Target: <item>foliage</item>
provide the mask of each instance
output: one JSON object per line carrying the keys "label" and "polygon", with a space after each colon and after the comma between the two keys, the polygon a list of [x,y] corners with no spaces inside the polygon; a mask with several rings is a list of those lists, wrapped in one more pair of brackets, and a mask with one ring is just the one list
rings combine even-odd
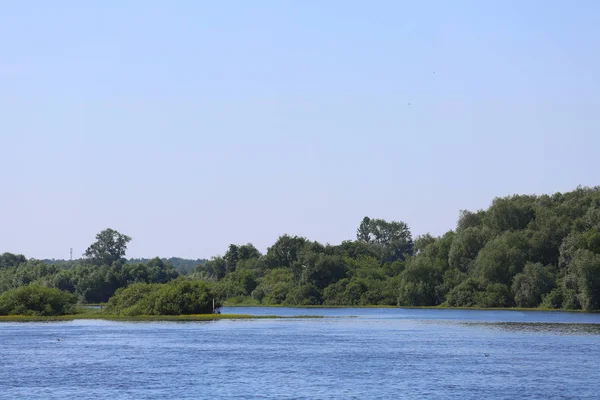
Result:
{"label": "foliage", "polygon": [[0,255],[0,268],[16,267],[17,266],[21,264],[26,262],[28,260],[22,255],[18,255],[6,252]]}
{"label": "foliage", "polygon": [[0,315],[21,315],[44,316],[52,316],[68,314],[72,312],[74,305],[76,301],[74,296],[68,292],[57,289],[43,287],[38,285],[28,285],[12,289],[3,293],[0,297]]}
{"label": "foliage", "polygon": [[110,265],[114,262],[119,261],[123,262],[125,261],[124,257],[126,252],[128,242],[131,241],[131,238],[116,231],[111,229],[105,229],[96,235],[96,242],[89,246],[84,255],[89,261],[91,263],[95,265]]}
{"label": "foliage", "polygon": [[541,263],[527,263],[523,272],[516,275],[513,280],[512,289],[517,306],[522,307],[536,307],[541,303],[542,297],[548,293],[554,288],[555,284],[552,274],[549,268],[545,268]]}
{"label": "foliage", "polygon": [[[600,188],[579,188],[574,191],[549,195],[519,195],[494,199],[487,210],[460,211],[456,228],[438,237],[426,233],[413,240],[407,223],[366,217],[359,221],[355,240],[346,240],[338,245],[322,244],[300,236],[282,235],[262,254],[251,244],[230,244],[224,254],[205,262],[194,262],[182,271],[193,281],[210,282],[212,292],[218,300],[237,299],[263,304],[311,305],[369,305],[499,307],[537,307],[600,310]],[[119,289],[138,284],[166,284],[182,276],[173,266],[185,264],[179,259],[123,260],[129,238],[111,230],[101,232],[82,260],[64,261],[48,260],[44,262],[6,253],[0,255],[0,293],[31,284],[68,291],[82,302],[105,302]],[[147,286],[135,288],[143,298],[153,300],[152,312],[157,312],[157,295],[144,294]],[[135,304],[147,311],[150,306],[136,300]],[[164,310],[179,308],[166,302]],[[133,303],[121,307],[129,310]]]}
{"label": "foliage", "polygon": [[124,288],[120,288],[108,302],[105,309],[105,313],[115,315],[131,316],[140,315],[170,315],[207,314],[213,312],[213,299],[215,299],[215,309],[219,309],[220,305],[211,286],[206,282],[195,280],[179,279],[167,284],[156,284],[136,283]]}

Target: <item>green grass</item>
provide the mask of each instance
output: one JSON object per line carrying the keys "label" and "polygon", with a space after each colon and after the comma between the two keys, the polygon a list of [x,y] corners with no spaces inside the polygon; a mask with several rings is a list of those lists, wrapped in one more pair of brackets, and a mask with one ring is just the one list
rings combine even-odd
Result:
{"label": "green grass", "polygon": [[154,315],[132,316],[122,316],[105,314],[99,309],[91,309],[78,307],[73,314],[57,316],[44,316],[14,315],[0,316],[0,322],[41,322],[60,321],[87,320],[91,319],[98,320],[121,321],[203,321],[226,320],[257,319],[278,319],[283,318],[287,319],[304,318],[324,318],[321,316],[308,316],[304,315],[292,316],[278,316],[274,315],[256,316],[248,314],[205,314],[183,315]]}

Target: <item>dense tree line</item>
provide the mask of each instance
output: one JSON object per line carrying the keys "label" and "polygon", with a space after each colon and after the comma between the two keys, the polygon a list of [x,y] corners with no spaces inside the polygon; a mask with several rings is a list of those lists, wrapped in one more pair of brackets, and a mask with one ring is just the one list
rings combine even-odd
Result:
{"label": "dense tree line", "polygon": [[252,245],[230,246],[224,256],[214,258],[196,270],[196,276],[215,279],[222,298],[251,296],[258,304],[319,305],[369,305],[491,307],[537,307],[594,310],[600,308],[600,188],[579,188],[572,192],[538,196],[518,195],[495,199],[487,210],[461,211],[456,228],[436,238],[428,234],[413,239],[406,223],[365,218],[358,227],[356,240],[344,242],[337,246],[325,245],[299,237],[284,235],[261,256]]}
{"label": "dense tree line", "polygon": [[49,264],[39,260],[27,260],[24,256],[5,253],[0,256],[0,293],[27,285],[35,285],[62,290],[73,294],[80,303],[99,303],[106,302],[114,294],[116,290],[134,283],[164,283],[172,281],[180,275],[171,264],[165,262],[159,258],[155,258],[143,263],[127,263],[125,258],[126,246],[130,238],[108,228],[98,234],[94,243],[87,250],[83,259],[74,262],[56,263]]}
{"label": "dense tree line", "polygon": [[[190,273],[194,272],[197,266],[205,264],[209,260],[203,259],[186,259],[178,257],[174,257],[166,258],[160,258],[164,264],[172,266],[176,271],[183,275],[186,275]],[[126,260],[127,265],[131,263],[137,264],[142,264],[146,263],[151,260],[147,258],[130,258]]]}
{"label": "dense tree line", "polygon": [[[263,254],[251,244],[229,245],[225,253],[195,267],[183,280],[206,282],[217,298],[264,304],[307,305],[365,305],[495,307],[536,307],[593,310],[600,308],[600,188],[580,188],[571,192],[537,196],[518,195],[494,199],[488,210],[461,211],[456,228],[438,237],[427,234],[414,239],[406,223],[365,217],[358,226],[355,240],[345,241],[338,245],[323,244],[298,236],[283,235]],[[89,248],[84,259],[74,264],[52,265],[7,253],[0,256],[0,292],[30,284],[69,291],[83,302],[105,302],[119,289],[134,284],[164,284],[181,276],[171,262],[157,258],[142,262],[127,263],[124,257],[129,238],[115,231],[107,230],[98,235],[96,243]]]}

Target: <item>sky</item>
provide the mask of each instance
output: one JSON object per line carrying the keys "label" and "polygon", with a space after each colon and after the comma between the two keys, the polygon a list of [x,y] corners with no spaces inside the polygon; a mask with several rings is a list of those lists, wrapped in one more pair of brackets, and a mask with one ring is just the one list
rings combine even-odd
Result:
{"label": "sky", "polygon": [[8,251],[34,258],[68,258],[70,247],[78,258],[102,229],[111,228],[132,237],[127,256],[205,258],[224,253],[230,243],[254,243],[262,252],[284,233],[333,244],[352,239],[363,216],[405,221],[415,236],[429,232],[437,236],[455,227],[460,210],[486,209],[497,196],[562,192],[600,184],[600,2],[592,1],[288,1],[114,1],[88,2],[59,0],[51,2],[0,1],[0,252]]}

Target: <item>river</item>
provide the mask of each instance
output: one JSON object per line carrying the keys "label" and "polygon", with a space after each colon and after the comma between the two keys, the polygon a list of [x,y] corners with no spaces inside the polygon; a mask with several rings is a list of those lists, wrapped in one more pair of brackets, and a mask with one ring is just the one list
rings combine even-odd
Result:
{"label": "river", "polygon": [[0,323],[0,398],[5,399],[318,399],[400,399],[404,398],[475,399],[544,399],[563,398],[596,399],[600,397],[600,314],[548,312],[441,310],[437,309],[267,308],[224,307],[221,312],[261,315],[324,315],[324,319],[278,319],[222,320],[210,322],[118,322],[95,320],[37,323]]}

